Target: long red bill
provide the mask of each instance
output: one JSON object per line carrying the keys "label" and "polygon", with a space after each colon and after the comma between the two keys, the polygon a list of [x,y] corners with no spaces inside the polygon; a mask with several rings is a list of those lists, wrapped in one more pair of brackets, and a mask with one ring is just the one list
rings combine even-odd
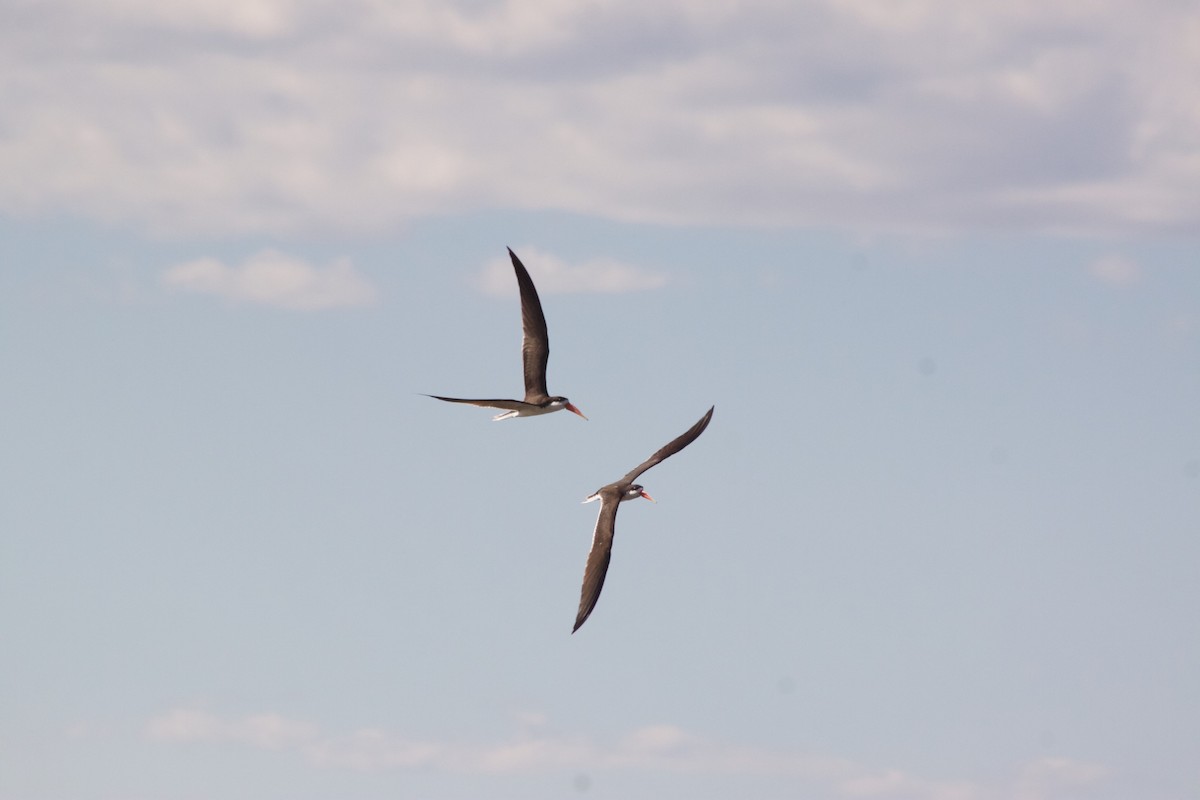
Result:
{"label": "long red bill", "polygon": [[640,493],[640,496],[652,502],[657,502],[645,491],[643,489]]}
{"label": "long red bill", "polygon": [[578,415],[586,420],[588,419],[578,408],[569,402],[565,404],[565,408],[570,411]]}

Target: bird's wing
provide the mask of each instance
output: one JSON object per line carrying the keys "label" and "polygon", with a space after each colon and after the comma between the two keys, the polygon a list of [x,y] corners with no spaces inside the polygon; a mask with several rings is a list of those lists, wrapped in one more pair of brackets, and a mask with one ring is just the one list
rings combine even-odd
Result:
{"label": "bird's wing", "polygon": [[590,552],[587,559],[581,592],[580,604],[572,633],[579,629],[594,609],[602,589],[611,558],[611,552],[615,529],[615,519],[620,500],[619,495],[614,492],[603,492],[601,499],[601,506],[597,519]]}
{"label": "bird's wing", "polygon": [[633,483],[642,473],[683,449],[698,437],[707,427],[712,417],[715,406],[710,408],[700,420],[685,432],[661,448],[648,459],[625,475],[618,483],[625,484]]}
{"label": "bird's wing", "polygon": [[509,252],[519,286],[522,312],[523,338],[522,348],[526,401],[547,397],[546,376],[549,350],[547,325],[536,289],[526,269],[520,260],[510,248]]}
{"label": "bird's wing", "polygon": [[525,409],[530,408],[530,404],[521,401],[505,399],[467,399],[430,395],[425,396],[448,402],[468,404],[484,407],[491,407],[515,411],[519,411]]}

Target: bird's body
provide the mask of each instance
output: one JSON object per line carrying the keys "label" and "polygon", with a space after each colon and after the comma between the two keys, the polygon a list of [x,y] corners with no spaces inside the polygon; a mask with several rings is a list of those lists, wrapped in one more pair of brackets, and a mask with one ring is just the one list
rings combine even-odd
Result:
{"label": "bird's body", "polygon": [[523,330],[522,353],[525,394],[524,400],[496,399],[468,399],[431,395],[426,396],[449,402],[504,409],[504,413],[495,416],[494,420],[542,415],[565,409],[587,419],[566,397],[549,395],[546,385],[546,372],[549,352],[548,331],[544,315],[536,289],[524,265],[510,248],[509,253],[520,290]]}
{"label": "bird's body", "polygon": [[485,407],[508,409],[504,413],[496,415],[492,418],[497,421],[510,418],[536,416],[554,412],[567,407],[576,414],[583,415],[563,397],[548,397],[532,401],[522,401],[502,399],[462,399],[431,395],[426,396],[448,402],[468,404]]}
{"label": "bird's body", "polygon": [[603,586],[610,562],[617,510],[621,502],[641,497],[654,501],[641,485],[633,482],[644,472],[687,446],[705,430],[713,416],[714,406],[687,431],[661,448],[648,459],[617,481],[603,486],[586,499],[585,503],[599,500],[601,504],[585,569],[579,608],[573,631],[577,631],[594,609]]}

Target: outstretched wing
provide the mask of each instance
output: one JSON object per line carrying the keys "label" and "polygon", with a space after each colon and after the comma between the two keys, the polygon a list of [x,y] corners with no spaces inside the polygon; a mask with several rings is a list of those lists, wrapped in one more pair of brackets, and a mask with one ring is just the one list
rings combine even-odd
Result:
{"label": "outstretched wing", "polygon": [[587,559],[581,592],[580,604],[572,633],[578,630],[593,611],[601,592],[609,565],[615,529],[615,518],[620,501],[620,497],[614,493],[606,493],[602,497],[593,537],[592,546]]}
{"label": "outstretched wing", "polygon": [[625,475],[618,483],[627,484],[633,483],[642,473],[683,449],[698,437],[707,427],[712,417],[715,407],[710,408],[700,420],[685,432],[661,448],[648,459]]}
{"label": "outstretched wing", "polygon": [[549,350],[547,325],[536,289],[525,267],[510,247],[509,252],[519,286],[522,312],[523,338],[522,348],[526,401],[547,397],[546,376]]}
{"label": "outstretched wing", "polygon": [[431,395],[424,395],[426,396],[448,402],[467,404],[484,407],[490,407],[516,411],[530,408],[530,404],[521,401],[504,399],[465,399]]}

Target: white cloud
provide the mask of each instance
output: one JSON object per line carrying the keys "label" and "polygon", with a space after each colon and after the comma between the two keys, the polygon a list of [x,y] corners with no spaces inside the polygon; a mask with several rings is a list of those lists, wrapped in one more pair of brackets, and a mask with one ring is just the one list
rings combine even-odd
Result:
{"label": "white cloud", "polygon": [[680,749],[696,742],[695,738],[676,726],[667,724],[660,724],[643,727],[629,734],[623,741],[624,746],[634,751],[653,753],[661,753]]}
{"label": "white cloud", "polygon": [[152,0],[110,0],[107,4],[111,16],[129,23],[152,21],[155,26],[174,31],[219,33],[252,39],[269,40],[289,33],[295,17],[295,0],[180,0],[170,3],[157,3]]}
{"label": "white cloud", "polygon": [[858,775],[841,782],[838,787],[839,793],[846,798],[923,798],[927,800],[983,800],[985,795],[981,788],[967,782],[929,781],[898,770],[889,770],[882,773]]}
{"label": "white cloud", "polygon": [[1137,282],[1141,276],[1141,268],[1137,263],[1123,256],[1115,254],[1111,254],[1098,258],[1088,266],[1089,271],[1094,278],[1106,284],[1113,286],[1127,286]]}
{"label": "white cloud", "polygon": [[[569,293],[618,293],[660,288],[668,282],[666,276],[641,270],[635,267],[610,259],[595,259],[576,264],[569,264],[555,256],[530,246],[513,249],[528,270],[540,294]],[[507,255],[490,260],[479,277],[480,287],[488,293],[507,296],[515,292],[516,286],[511,259]]]}
{"label": "white cloud", "polygon": [[1084,232],[1197,230],[1200,214],[1200,8],[1188,3],[1073,0],[1059,3],[929,0],[874,3],[821,0],[708,4],[627,0],[581,3],[514,0],[494,3],[253,0],[89,3],[67,0],[50,10],[31,4],[1,28],[0,213],[70,214],[157,231],[224,234],[312,230],[387,230],[409,217],[493,208],[552,209],[648,223],[834,226],[858,230],[949,231],[985,227]]}
{"label": "white cloud", "polygon": [[145,732],[150,739],[160,741],[189,742],[233,742],[257,748],[275,750],[293,748],[316,740],[317,728],[310,724],[289,719],[274,713],[255,714],[232,720],[225,720],[208,712],[192,709],[177,709],[149,721]]}
{"label": "white cloud", "polygon": [[175,265],[164,272],[161,282],[174,289],[214,295],[229,300],[300,310],[311,310],[371,304],[376,299],[375,289],[344,259],[323,268],[314,266],[272,250],[264,250],[246,259],[240,266],[229,266],[216,259],[204,258]]}
{"label": "white cloud", "polygon": [[1110,770],[1102,765],[1059,757],[1047,757],[1028,763],[1022,770],[1014,796],[1014,800],[1053,800],[1066,794],[1077,796],[1079,790],[1098,784],[1109,776]]}
{"label": "white cloud", "polygon": [[447,748],[443,745],[411,741],[396,737],[378,729],[361,729],[348,736],[323,739],[310,744],[303,749],[305,757],[316,766],[327,768],[341,768],[359,771],[430,766],[444,762],[448,755]]}
{"label": "white cloud", "polygon": [[1092,787],[1100,787],[1110,771],[1103,766],[1059,757],[1039,759],[1021,767],[1009,781],[991,786],[960,780],[930,779],[897,769],[877,770],[847,759],[797,750],[738,745],[709,739],[669,723],[646,725],[607,742],[552,730],[545,715],[533,713],[517,715],[515,736],[490,743],[455,741],[421,741],[377,728],[362,728],[345,735],[328,735],[312,724],[269,713],[226,719],[203,710],[179,708],[150,720],[143,729],[147,738],[160,743],[233,743],[256,749],[293,751],[315,768],[369,771],[417,769],[480,774],[503,774],[617,769],[717,775],[785,776],[795,788],[824,796],[878,800],[1049,800],[1067,790],[1082,799]]}
{"label": "white cloud", "polygon": [[362,728],[345,735],[327,735],[311,724],[270,712],[229,719],[199,709],[178,708],[148,721],[144,734],[152,741],[186,743],[236,743],[258,749],[295,749],[313,766],[367,771],[420,767],[476,773],[506,773],[561,769],[630,768],[690,772],[789,774],[814,779],[840,778],[852,774],[853,766],[846,760],[801,753],[752,749],[709,741],[669,724],[648,725],[608,743],[547,731],[545,715],[518,715],[518,734],[505,742],[483,743],[418,741],[377,728]]}

